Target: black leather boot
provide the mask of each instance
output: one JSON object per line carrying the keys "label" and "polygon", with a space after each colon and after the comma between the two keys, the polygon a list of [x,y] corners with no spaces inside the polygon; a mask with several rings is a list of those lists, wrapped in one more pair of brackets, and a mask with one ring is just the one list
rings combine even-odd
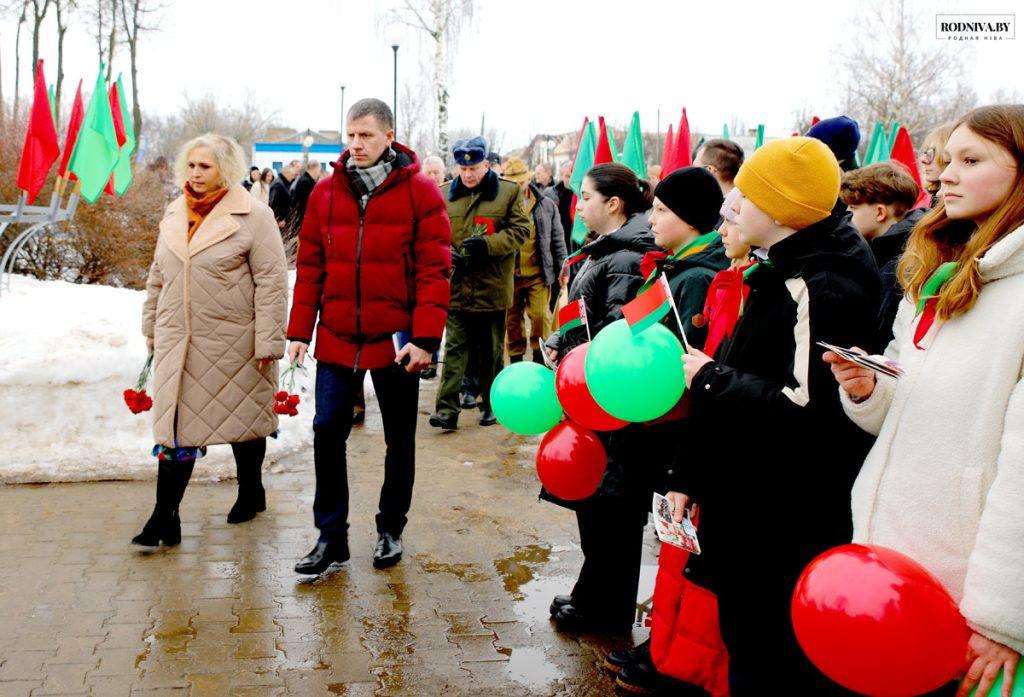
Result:
{"label": "black leather boot", "polygon": [[259,439],[240,443],[232,444],[236,462],[238,489],[237,499],[227,516],[227,523],[236,524],[252,520],[258,513],[266,510],[265,490],[261,480],[261,473],[266,447],[266,439]]}
{"label": "black leather boot", "polygon": [[144,549],[139,551],[155,551],[161,542],[167,546],[176,546],[181,540],[180,519],[178,509],[193,469],[194,461],[178,462],[167,460],[158,460],[158,469],[156,503],[153,512],[141,532],[132,539],[132,544]]}

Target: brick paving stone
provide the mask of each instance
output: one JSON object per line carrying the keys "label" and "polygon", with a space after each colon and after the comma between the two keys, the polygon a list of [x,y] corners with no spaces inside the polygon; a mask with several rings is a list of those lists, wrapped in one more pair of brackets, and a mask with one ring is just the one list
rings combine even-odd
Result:
{"label": "brick paving stone", "polygon": [[[629,640],[557,634],[547,616],[549,598],[570,588],[581,561],[573,513],[538,501],[533,456],[538,440],[478,427],[472,418],[457,434],[443,436],[425,424],[433,405],[432,386],[426,384],[421,396],[416,490],[405,536],[406,558],[394,568],[378,572],[370,563],[376,538],[374,516],[382,474],[383,442],[379,414],[371,401],[366,424],[353,430],[349,450],[352,560],[316,579],[296,576],[291,567],[317,540],[310,513],[314,480],[310,450],[280,456],[266,467],[268,511],[244,525],[228,525],[224,518],[238,491],[235,482],[203,482],[199,470],[182,503],[183,541],[179,547],[144,556],[133,553],[128,544],[152,509],[153,481],[2,486],[4,535],[0,536],[0,613],[10,630],[0,638],[0,696],[75,693],[99,697],[138,695],[152,697],[318,695],[502,695],[609,695],[613,688],[598,666],[604,651],[630,644]],[[647,630],[637,629],[631,642],[643,640]]]}

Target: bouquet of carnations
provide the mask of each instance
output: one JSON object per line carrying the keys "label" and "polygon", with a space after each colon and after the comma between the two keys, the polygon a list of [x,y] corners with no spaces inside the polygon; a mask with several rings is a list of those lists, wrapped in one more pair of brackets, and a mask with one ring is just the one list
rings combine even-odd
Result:
{"label": "bouquet of carnations", "polygon": [[148,382],[151,371],[154,354],[150,353],[144,366],[139,376],[134,389],[126,389],[123,394],[125,403],[134,415],[150,410],[153,405],[153,400],[147,393],[145,389]]}
{"label": "bouquet of carnations", "polygon": [[305,374],[307,373],[306,367],[298,364],[298,358],[296,358],[282,374],[281,379],[281,386],[287,388],[279,390],[275,395],[274,413],[281,415],[297,416],[300,402],[300,397],[294,392],[295,374],[297,370]]}

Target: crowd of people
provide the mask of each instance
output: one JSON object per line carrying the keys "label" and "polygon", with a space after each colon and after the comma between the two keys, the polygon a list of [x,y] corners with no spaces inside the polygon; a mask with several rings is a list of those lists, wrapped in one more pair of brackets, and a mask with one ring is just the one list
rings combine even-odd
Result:
{"label": "crowd of people", "polygon": [[[553,364],[623,315],[622,307],[660,277],[666,279],[680,319],[665,320],[685,348],[681,362],[687,388],[679,405],[659,420],[601,433],[609,464],[597,492],[582,501],[564,501],[544,490],[541,498],[576,511],[584,560],[575,586],[550,604],[558,630],[624,634],[634,625],[643,534],[654,491],[667,495],[677,519],[699,520],[700,550],[679,571],[683,586],[713,595],[717,615],[701,626],[728,651],[728,691],[742,697],[774,684],[798,695],[849,694],[820,674],[798,646],[788,614],[796,578],[817,554],[852,540],[892,547],[926,566],[954,596],[971,629],[965,681],[935,694],[958,694],[1014,671],[1024,646],[1024,521],[1019,504],[1024,482],[1024,105],[984,106],[932,131],[920,150],[920,173],[929,195],[923,198],[911,173],[893,162],[857,167],[858,128],[848,117],[826,118],[804,135],[770,141],[751,154],[724,138],[703,143],[691,165],[646,182],[621,163],[599,164],[585,173],[575,206],[566,166],[556,184],[551,167],[496,157],[482,136],[453,145],[454,177],[439,157],[424,159],[394,139],[393,114],[383,101],[364,98],[347,112],[347,148],[328,177],[314,161],[289,163],[279,175],[254,169],[244,192],[244,155],[231,139],[208,134],[185,145],[175,171],[183,191],[163,220],[148,284],[143,329],[155,357],[154,432],[159,463],[155,510],[134,543],[147,550],[180,542],[179,506],[194,463],[210,444],[231,443],[238,467],[238,498],[228,522],[245,522],[266,508],[260,470],[267,439],[279,427],[273,407],[280,358],[301,366],[312,345],[317,357],[314,434],[316,544],[294,570],[314,575],[349,559],[346,445],[367,371],[375,386],[386,442],[373,565],[382,569],[400,562],[415,473],[415,440],[420,372],[442,370],[431,427],[456,432],[461,412],[479,407],[481,427],[495,424],[489,388],[506,359]],[[649,642],[609,654],[604,664],[627,690],[644,693],[668,679],[653,664]],[[906,371],[900,379],[878,374],[821,347],[819,342],[885,356]],[[560,299],[585,303],[589,327],[555,332],[551,312]],[[285,245],[297,218],[297,273],[289,311]],[[589,231],[583,246],[575,246],[568,234],[578,216]]]}

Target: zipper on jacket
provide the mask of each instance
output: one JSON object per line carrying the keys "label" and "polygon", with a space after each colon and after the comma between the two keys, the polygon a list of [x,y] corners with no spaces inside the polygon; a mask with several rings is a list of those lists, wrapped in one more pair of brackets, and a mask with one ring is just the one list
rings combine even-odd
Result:
{"label": "zipper on jacket", "polygon": [[368,196],[365,204],[359,201],[359,224],[357,236],[356,263],[355,273],[356,293],[356,321],[357,349],[353,369],[358,371],[358,364],[363,344],[363,339],[361,323],[361,257],[365,224],[366,210],[373,195],[372,191]]}

